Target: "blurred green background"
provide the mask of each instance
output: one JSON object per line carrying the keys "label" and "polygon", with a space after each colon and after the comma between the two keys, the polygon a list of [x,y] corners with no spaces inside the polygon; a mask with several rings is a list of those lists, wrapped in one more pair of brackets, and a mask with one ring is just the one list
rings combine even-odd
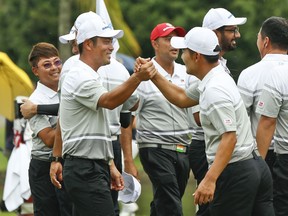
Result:
{"label": "blurred green background", "polygon": [[[124,30],[124,37],[119,40],[120,46],[119,52],[136,57],[140,55],[144,57],[151,57],[154,55],[149,38],[151,30],[159,23],[164,22],[169,22],[176,26],[176,25],[184,27],[188,32],[193,26],[202,26],[202,21],[204,16],[210,8],[223,7],[227,9],[238,17],[247,17],[247,23],[240,26],[241,38],[237,41],[238,47],[236,51],[228,53],[224,57],[228,59],[228,67],[234,76],[235,80],[237,80],[239,73],[248,66],[256,62],[260,59],[256,45],[257,34],[262,23],[266,19],[271,16],[280,16],[287,17],[288,11],[288,0],[217,0],[196,1],[186,0],[105,0],[114,28]],[[86,11],[96,11],[96,0],[27,0],[23,1],[15,0],[0,0],[0,26],[1,30],[0,45],[0,51],[6,52],[16,64],[26,71],[32,79],[35,79],[30,70],[27,60],[28,54],[34,44],[43,41],[54,44],[60,51],[62,59],[65,60],[71,55],[71,50],[69,45],[60,44],[58,40],[59,35],[68,33],[74,21],[79,14]]]}

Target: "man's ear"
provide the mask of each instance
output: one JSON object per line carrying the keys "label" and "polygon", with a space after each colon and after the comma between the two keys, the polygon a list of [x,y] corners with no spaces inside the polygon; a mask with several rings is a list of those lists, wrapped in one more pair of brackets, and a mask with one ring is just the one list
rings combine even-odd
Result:
{"label": "man's ear", "polygon": [[89,40],[85,40],[83,43],[83,48],[84,46],[87,50],[91,50],[93,48],[94,44],[92,40],[88,39]]}
{"label": "man's ear", "polygon": [[216,35],[219,41],[219,38],[222,38],[222,32],[218,30],[213,30]]}
{"label": "man's ear", "polygon": [[33,74],[38,77],[39,76],[38,69],[38,68],[33,66],[32,69]]}
{"label": "man's ear", "polygon": [[265,37],[264,42],[264,48],[267,48],[270,42],[270,38],[269,37]]}
{"label": "man's ear", "polygon": [[195,61],[196,63],[199,59],[201,54],[199,53],[193,52],[195,53],[191,53],[191,59]]}
{"label": "man's ear", "polygon": [[159,45],[157,41],[155,40],[153,40],[152,39],[151,44],[154,49],[158,48]]}

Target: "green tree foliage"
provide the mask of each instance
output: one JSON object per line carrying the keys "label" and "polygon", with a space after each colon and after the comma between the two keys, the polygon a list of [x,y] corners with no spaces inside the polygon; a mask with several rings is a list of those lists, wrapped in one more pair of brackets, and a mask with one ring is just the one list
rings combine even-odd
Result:
{"label": "green tree foliage", "polygon": [[[203,17],[208,10],[213,7],[223,7],[231,11],[234,15],[239,17],[244,16],[248,18],[247,24],[240,26],[241,37],[238,41],[238,47],[236,51],[228,53],[224,57],[228,59],[228,66],[234,74],[236,79],[241,71],[248,66],[260,60],[256,44],[256,40],[257,34],[262,23],[265,19],[271,16],[280,16],[287,17],[288,11],[288,0],[275,0],[271,1],[267,0],[208,0],[202,1],[180,0],[116,0],[105,0],[110,15],[113,22],[117,23],[117,28],[125,29],[129,26],[140,45],[142,50],[141,56],[150,57],[154,55],[149,39],[151,30],[159,23],[164,22],[169,22],[175,25],[183,26],[187,31],[196,26],[201,26]],[[0,0],[0,25],[1,29],[0,44],[0,50],[6,52],[16,64],[28,72],[31,78],[35,79],[34,75],[30,72],[30,68],[27,62],[27,57],[31,48],[35,43],[43,41],[52,43],[59,48],[58,36],[69,31],[72,24],[76,17],[81,13],[88,10],[95,10],[95,0],[69,0],[69,5],[67,0],[26,0],[22,1],[16,0]],[[117,18],[119,11],[115,12],[116,7],[112,7],[115,2],[119,3],[122,11],[123,19],[128,25],[123,27],[114,20],[113,14]],[[70,18],[69,23],[59,24],[59,20],[64,20],[68,22],[63,13],[70,13]],[[66,1],[66,9],[59,10],[61,1]],[[139,53],[139,50],[134,52]]]}
{"label": "green tree foliage", "polygon": [[207,11],[211,8],[223,7],[230,11],[237,17],[248,17],[248,22],[240,27],[241,38],[237,41],[238,47],[236,51],[226,53],[225,58],[228,58],[228,66],[233,74],[235,79],[237,79],[241,71],[248,66],[260,60],[259,54],[256,44],[257,34],[262,23],[265,19],[271,16],[280,16],[287,17],[288,7],[288,0],[275,0],[271,1],[265,0],[217,0],[219,1],[211,0],[202,1],[180,0],[175,1],[159,0],[147,0],[143,1],[139,0],[126,0],[121,2],[121,6],[124,16],[124,18],[133,30],[142,48],[142,56],[147,57],[152,57],[154,54],[153,50],[150,44],[150,32],[158,23],[169,22],[176,26],[178,25],[183,27],[188,31],[195,26],[201,26],[203,18]]}
{"label": "green tree foliage", "polygon": [[31,76],[30,68],[27,61],[28,55],[33,45],[38,42],[44,41],[57,44],[57,40],[58,8],[58,0],[48,0],[44,1],[34,0],[27,0],[23,1],[15,0],[8,0],[4,1],[2,0],[0,10],[0,23],[1,29],[0,46],[0,50],[6,52],[14,62],[30,74],[30,78],[35,76]]}

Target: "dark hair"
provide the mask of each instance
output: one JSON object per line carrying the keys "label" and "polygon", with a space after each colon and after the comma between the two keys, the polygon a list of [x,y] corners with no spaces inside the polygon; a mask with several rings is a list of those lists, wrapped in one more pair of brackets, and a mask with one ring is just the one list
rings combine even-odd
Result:
{"label": "dark hair", "polygon": [[207,55],[203,55],[204,57],[207,61],[207,62],[212,63],[216,63],[219,59],[219,54],[213,56]]}
{"label": "dark hair", "polygon": [[[94,46],[96,45],[98,36],[96,36],[89,39],[90,40],[92,41]],[[81,54],[83,51],[83,43],[85,42],[82,43],[78,45],[79,53]]]}
{"label": "dark hair", "polygon": [[260,33],[262,38],[267,37],[270,39],[272,46],[276,48],[288,50],[288,21],[287,19],[282,17],[278,17],[272,16],[264,21],[261,28]]}
{"label": "dark hair", "polygon": [[222,26],[216,29],[215,30],[222,32],[224,31],[226,26]]}
{"label": "dark hair", "polygon": [[[219,54],[211,56],[212,55],[207,55],[201,54],[206,60],[208,63],[214,63],[218,61],[219,59]],[[217,52],[219,51],[220,53],[221,49],[221,48],[218,44],[213,51]],[[188,49],[191,54],[197,53],[195,51]]]}
{"label": "dark hair", "polygon": [[44,42],[40,42],[33,46],[28,57],[28,61],[31,67],[33,67],[37,66],[38,62],[39,62],[40,58],[48,58],[52,57],[57,56],[59,57],[59,53],[56,47],[52,44]]}

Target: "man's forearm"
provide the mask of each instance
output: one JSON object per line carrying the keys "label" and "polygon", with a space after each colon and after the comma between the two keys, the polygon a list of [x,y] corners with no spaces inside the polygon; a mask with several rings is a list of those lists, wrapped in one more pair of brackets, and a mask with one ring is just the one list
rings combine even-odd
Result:
{"label": "man's forearm", "polygon": [[132,149],[132,134],[133,118],[135,117],[132,117],[132,121],[130,123],[129,127],[125,128],[121,128],[120,142],[122,150],[123,150],[124,164],[124,171],[132,175],[136,178],[138,179],[138,171],[134,163]]}
{"label": "man's forearm", "polygon": [[184,108],[191,107],[198,104],[198,101],[193,100],[187,96],[185,90],[182,88],[170,82],[158,72],[157,73],[151,80],[157,87],[165,97],[168,101],[177,106],[181,108]]}
{"label": "man's forearm", "polygon": [[258,150],[263,159],[265,159],[266,155],[272,140],[276,126],[276,118],[272,118],[264,116],[261,116],[259,121],[258,124],[256,135],[256,139]]}
{"label": "man's forearm", "polygon": [[236,134],[236,132],[227,132],[223,134],[222,135],[221,140],[217,150],[215,160],[206,174],[205,178],[210,178],[214,181],[216,182],[218,178],[225,168],[229,162],[231,158],[233,152],[237,141]]}
{"label": "man's forearm", "polygon": [[62,143],[61,130],[59,122],[59,119],[58,119],[56,127],[55,136],[54,144],[53,149],[53,156],[58,157],[62,157]]}

